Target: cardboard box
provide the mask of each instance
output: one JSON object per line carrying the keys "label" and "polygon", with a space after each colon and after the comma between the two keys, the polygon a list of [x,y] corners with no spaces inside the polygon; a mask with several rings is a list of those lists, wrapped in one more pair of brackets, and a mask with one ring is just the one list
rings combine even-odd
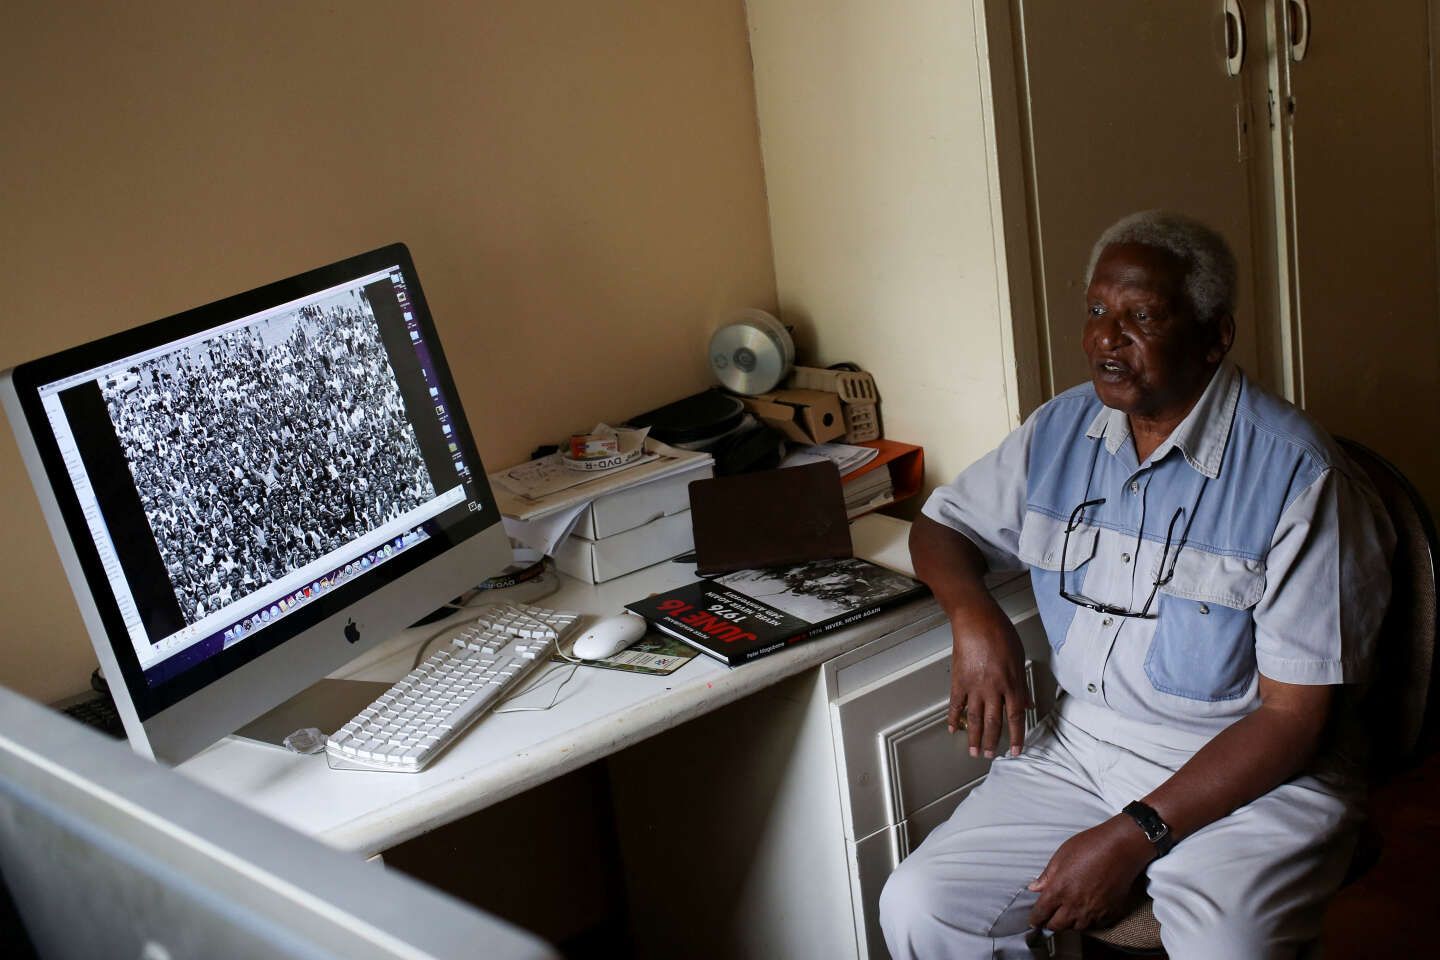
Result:
{"label": "cardboard box", "polygon": [[787,439],[804,444],[823,443],[842,436],[847,432],[838,394],[812,390],[786,389],[751,397],[742,397],[745,406],[763,422],[781,432]]}
{"label": "cardboard box", "polygon": [[788,382],[793,388],[837,393],[844,404],[876,404],[880,400],[873,376],[869,372],[841,370],[797,366],[792,369]]}
{"label": "cardboard box", "polygon": [[880,430],[877,403],[847,403],[844,407],[844,412],[846,429],[845,442],[851,444],[878,439],[880,435]]}
{"label": "cardboard box", "polygon": [[682,471],[615,491],[597,498],[582,512],[572,533],[589,540],[596,541],[689,509],[689,482],[713,476],[713,460],[707,457]]}
{"label": "cardboard box", "polygon": [[694,542],[690,511],[685,511],[657,519],[638,527],[603,538],[593,540],[571,534],[556,547],[554,558],[558,570],[574,578],[591,583],[601,583],[670,559],[693,550]]}

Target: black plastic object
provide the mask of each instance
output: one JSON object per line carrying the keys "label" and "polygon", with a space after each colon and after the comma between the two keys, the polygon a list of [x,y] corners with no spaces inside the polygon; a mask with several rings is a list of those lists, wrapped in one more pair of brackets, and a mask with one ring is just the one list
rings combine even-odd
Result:
{"label": "black plastic object", "polygon": [[727,476],[759,470],[777,468],[783,456],[784,438],[777,430],[756,422],[750,429],[742,429],[721,438],[708,450],[715,459],[714,471],[717,476]]}
{"label": "black plastic object", "polygon": [[126,739],[121,719],[109,694],[97,692],[63,708],[62,713],[113,738],[122,740]]}
{"label": "black plastic object", "polygon": [[650,436],[663,443],[674,445],[699,442],[718,437],[735,428],[743,419],[745,412],[744,404],[733,396],[718,389],[713,388],[631,418],[628,425],[638,428],[650,426]]}
{"label": "black plastic object", "polygon": [[459,607],[462,597],[456,597],[448,604],[438,608],[423,616],[410,625],[411,628],[427,625],[440,621],[454,615]]}

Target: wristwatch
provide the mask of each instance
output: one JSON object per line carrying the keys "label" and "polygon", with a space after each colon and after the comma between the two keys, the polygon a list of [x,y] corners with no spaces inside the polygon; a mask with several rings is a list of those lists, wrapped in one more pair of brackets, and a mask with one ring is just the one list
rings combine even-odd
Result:
{"label": "wristwatch", "polygon": [[1153,808],[1141,801],[1137,800],[1126,805],[1121,812],[1130,816],[1140,827],[1149,841],[1156,847],[1157,856],[1165,856],[1176,843],[1170,828]]}

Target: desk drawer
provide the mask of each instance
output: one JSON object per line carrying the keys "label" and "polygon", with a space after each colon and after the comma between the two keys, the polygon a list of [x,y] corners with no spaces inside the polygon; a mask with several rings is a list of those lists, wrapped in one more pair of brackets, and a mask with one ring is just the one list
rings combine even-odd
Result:
{"label": "desk drawer", "polygon": [[856,932],[863,938],[860,954],[873,960],[888,960],[878,916],[878,901],[885,882],[898,864],[915,849],[934,828],[948,819],[967,795],[983,781],[981,777],[921,808],[895,826],[883,829],[853,844],[851,851],[858,901],[855,906],[860,918]]}
{"label": "desk drawer", "polygon": [[[945,728],[949,693],[950,657],[948,641],[944,648],[900,670],[831,702],[832,722],[849,815],[847,826],[852,839],[866,837],[885,827],[897,825],[912,814],[984,776],[990,761],[968,755],[968,740],[963,733],[949,734]],[[1054,684],[1043,661],[1027,660],[1027,675],[1037,708],[1027,716],[1027,728],[1032,727],[1053,703]],[[1043,647],[1044,637],[1038,615],[1032,614],[1015,621],[1027,651]],[[912,641],[933,647],[937,638],[924,634]],[[1007,731],[1000,740],[997,751],[1009,749]],[[949,637],[947,624],[933,630]]]}
{"label": "desk drawer", "polygon": [[897,851],[898,859],[892,863],[892,868],[916,849],[935,828],[949,819],[959,805],[985,779],[981,777],[950,793],[910,814],[902,824],[903,830]]}

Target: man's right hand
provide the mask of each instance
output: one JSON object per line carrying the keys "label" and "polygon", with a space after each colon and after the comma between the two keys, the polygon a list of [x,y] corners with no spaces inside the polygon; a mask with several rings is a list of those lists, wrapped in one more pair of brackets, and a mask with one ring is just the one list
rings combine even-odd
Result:
{"label": "man's right hand", "polygon": [[968,734],[970,756],[993,758],[1002,731],[1008,724],[1012,756],[1020,753],[1024,743],[1025,711],[1032,705],[1025,678],[1023,644],[1010,619],[988,595],[950,614],[953,643],[948,727],[951,733],[963,728]]}
{"label": "man's right hand", "polygon": [[912,524],[909,545],[916,575],[928,585],[950,620],[953,638],[950,702],[948,720],[950,732],[967,729],[971,755],[992,757],[1006,723],[1009,727],[1012,754],[1018,755],[1023,746],[1025,710],[1031,705],[1024,673],[1024,650],[1017,631],[983,584],[986,564],[980,551],[966,536],[922,514]]}

